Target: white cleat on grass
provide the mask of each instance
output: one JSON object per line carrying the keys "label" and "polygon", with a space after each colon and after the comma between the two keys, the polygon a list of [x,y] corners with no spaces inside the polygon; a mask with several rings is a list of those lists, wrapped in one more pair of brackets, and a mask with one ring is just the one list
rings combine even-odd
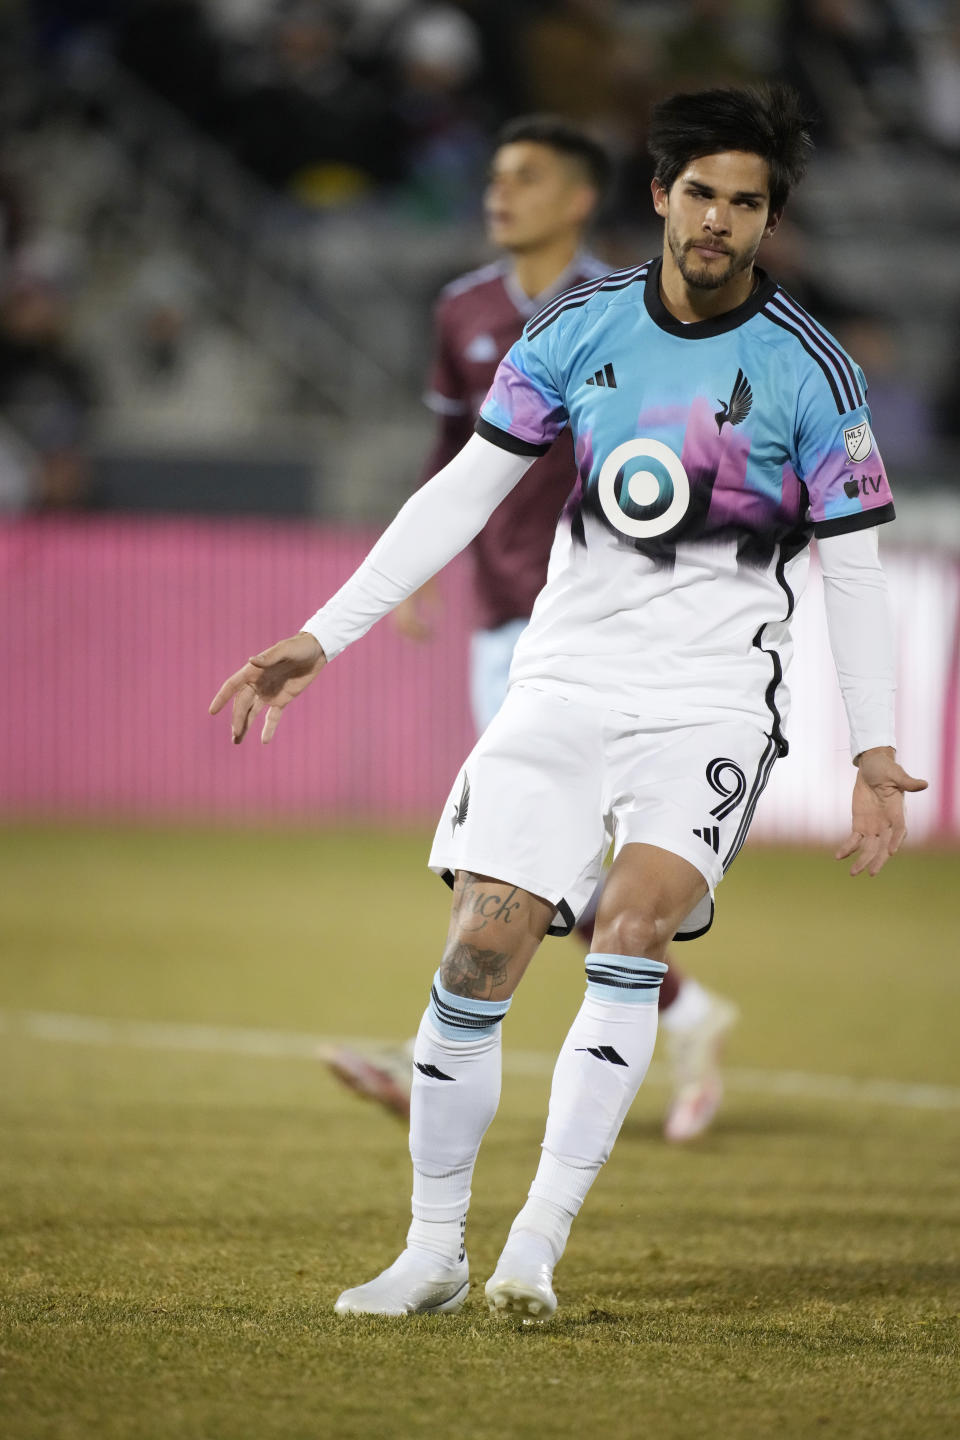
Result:
{"label": "white cleat on grass", "polygon": [[521,1231],[510,1235],[494,1272],[485,1287],[485,1296],[491,1313],[500,1316],[518,1316],[527,1323],[542,1323],[549,1320],[557,1309],[557,1300],[552,1284],[554,1263],[549,1245],[542,1237]]}
{"label": "white cleat on grass", "polygon": [[417,1314],[456,1313],[462,1306],[469,1290],[469,1267],[467,1258],[450,1263],[425,1251],[406,1248],[392,1265],[370,1282],[343,1292],[335,1303],[335,1312],[340,1315],[356,1314],[361,1315],[402,1316]]}
{"label": "white cleat on grass", "polygon": [[693,1027],[667,1033],[668,1058],[673,1078],[674,1091],[664,1125],[665,1138],[674,1142],[684,1142],[698,1137],[709,1127],[716,1115],[724,1095],[720,1063],[724,1041],[739,1017],[738,1007],[723,997],[711,994],[709,1010]]}

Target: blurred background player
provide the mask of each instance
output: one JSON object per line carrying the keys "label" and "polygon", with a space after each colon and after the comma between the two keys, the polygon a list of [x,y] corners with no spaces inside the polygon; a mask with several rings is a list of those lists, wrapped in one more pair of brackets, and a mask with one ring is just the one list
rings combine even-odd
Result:
{"label": "blurred background player", "polygon": [[[436,441],[424,467],[423,480],[439,472],[466,444],[501,359],[520,336],[526,321],[557,294],[610,269],[584,249],[585,234],[609,184],[611,163],[604,149],[585,131],[558,116],[534,115],[508,122],[497,137],[484,202],[488,238],[505,256],[450,283],[441,293],[435,312],[434,359],[426,401],[438,419]],[[577,475],[571,434],[567,429],[497,509],[470,548],[477,622],[470,644],[470,702],[477,734],[486,728],[506,696],[512,654],[545,581],[556,521]],[[663,1129],[668,1140],[683,1141],[700,1135],[712,1122],[723,1096],[719,1062],[722,1045],[738,1014],[735,1006],[682,973],[672,961],[660,989],[660,1022],[667,1039],[672,1091]],[[328,1060],[334,1074],[362,1095],[376,1100],[404,1120],[408,1119],[412,1040],[394,1050],[369,1054],[342,1048]],[[441,596],[435,578],[396,609],[395,620],[404,636],[428,641]],[[582,941],[590,947],[597,896],[576,927]]]}

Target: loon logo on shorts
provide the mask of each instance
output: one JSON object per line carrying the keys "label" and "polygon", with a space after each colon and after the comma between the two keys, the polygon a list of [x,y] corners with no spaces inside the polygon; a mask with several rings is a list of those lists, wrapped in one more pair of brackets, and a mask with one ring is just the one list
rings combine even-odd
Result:
{"label": "loon logo on shorts", "polygon": [[456,828],[463,825],[467,818],[469,808],[470,794],[469,777],[465,774],[459,802],[455,803],[452,824],[452,831],[455,832]]}

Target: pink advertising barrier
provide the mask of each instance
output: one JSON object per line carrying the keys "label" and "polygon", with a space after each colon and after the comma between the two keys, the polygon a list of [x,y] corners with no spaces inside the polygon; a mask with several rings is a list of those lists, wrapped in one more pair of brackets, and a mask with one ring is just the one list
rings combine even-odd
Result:
{"label": "pink advertising barrier", "polygon": [[[0,523],[0,645],[7,688],[0,751],[0,813],[10,816],[113,816],[141,818],[434,822],[473,738],[467,704],[467,638],[470,625],[469,560],[457,559],[440,581],[445,601],[434,641],[420,645],[401,639],[388,619],[342,656],[284,719],[273,745],[230,745],[227,717],[209,718],[206,708],[220,682],[255,650],[292,631],[352,572],[375,534],[290,521],[40,517]],[[948,554],[889,547],[883,552],[898,639],[898,732],[903,763],[931,782],[925,795],[910,797],[909,820],[913,840],[960,838],[960,562]],[[814,555],[808,589],[796,616],[789,757],[776,765],[752,827],[752,839],[831,842],[847,831],[852,777],[846,727],[827,639],[820,583]]]}
{"label": "pink advertising barrier", "polygon": [[209,718],[206,708],[222,680],[258,649],[297,629],[355,568],[376,534],[323,527],[304,521],[38,517],[0,524],[0,642],[9,689],[0,759],[0,806],[5,814],[196,818],[339,818],[434,819],[470,743],[466,666],[469,586],[465,560],[454,563],[442,580],[445,606],[432,644],[406,642],[388,621],[332,664],[327,675],[285,716],[274,743],[231,746],[227,717]]}

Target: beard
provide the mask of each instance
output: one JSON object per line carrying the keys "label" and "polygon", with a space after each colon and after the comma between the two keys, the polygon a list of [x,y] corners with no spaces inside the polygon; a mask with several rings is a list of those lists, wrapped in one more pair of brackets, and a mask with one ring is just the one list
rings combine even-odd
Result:
{"label": "beard", "polygon": [[709,268],[693,255],[693,247],[700,241],[691,241],[684,244],[667,227],[667,239],[672,256],[685,282],[693,290],[715,290],[724,286],[736,276],[748,269],[753,262],[756,252],[749,253],[725,252],[728,264],[721,268]]}

